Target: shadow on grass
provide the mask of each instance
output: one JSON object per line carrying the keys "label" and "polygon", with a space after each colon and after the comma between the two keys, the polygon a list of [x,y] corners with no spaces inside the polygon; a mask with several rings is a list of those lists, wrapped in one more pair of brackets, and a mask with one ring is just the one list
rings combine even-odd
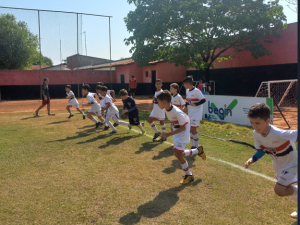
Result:
{"label": "shadow on grass", "polygon": [[[163,170],[162,172],[168,174],[170,174],[176,172],[177,169],[182,170],[182,168],[179,161],[177,160],[179,159],[176,159],[172,160],[172,162],[171,167],[169,167]],[[196,155],[194,155],[190,157],[186,157],[186,159],[189,165],[189,168],[193,168],[194,167],[193,164],[196,159]]]}
{"label": "shadow on grass", "polygon": [[146,152],[153,151],[151,150],[161,144],[160,142],[144,142],[138,151],[135,152],[135,154],[141,154],[142,152]]}
{"label": "shadow on grass", "polygon": [[77,132],[77,135],[72,137],[68,137],[64,139],[53,140],[51,141],[47,141],[47,143],[52,142],[61,142],[65,141],[74,140],[79,138],[86,137],[93,133],[96,133],[94,132],[98,130],[94,128],[90,129],[88,129],[83,131]]}
{"label": "shadow on grass", "polygon": [[171,157],[169,156],[174,156],[174,152],[173,147],[168,147],[170,148],[166,148],[165,150],[158,152],[160,153],[156,156],[152,156],[154,157],[151,159],[155,160],[158,160],[164,158]]}
{"label": "shadow on grass", "polygon": [[154,218],[158,217],[167,212],[178,202],[179,198],[178,193],[188,187],[197,185],[203,181],[199,179],[187,185],[181,185],[177,187],[171,188],[167,190],[161,191],[153,200],[146,203],[138,207],[138,212],[136,213],[132,212],[120,218],[119,223],[127,225],[138,224],[141,218],[141,217]]}
{"label": "shadow on grass", "polygon": [[78,129],[82,129],[95,127],[95,124],[91,125],[87,125],[82,127],[76,128]]}
{"label": "shadow on grass", "polygon": [[290,225],[298,225],[298,221],[295,221],[295,222]]}
{"label": "shadow on grass", "polygon": [[41,117],[45,117],[44,116],[40,116],[36,117],[37,116],[34,116],[30,117],[23,118],[20,120],[25,120],[37,118]]}
{"label": "shadow on grass", "polygon": [[46,124],[48,125],[52,125],[59,124],[63,123],[70,122],[70,120],[65,120],[61,121],[58,121]]}
{"label": "shadow on grass", "polygon": [[[110,140],[106,142],[106,144],[99,146],[99,148],[103,148],[107,147],[111,145],[117,145],[121,144],[125,141],[133,138],[139,137],[142,135],[129,135],[131,136],[115,137],[114,137]],[[122,133],[118,133],[116,134],[112,134],[108,136],[120,135],[124,135]]]}

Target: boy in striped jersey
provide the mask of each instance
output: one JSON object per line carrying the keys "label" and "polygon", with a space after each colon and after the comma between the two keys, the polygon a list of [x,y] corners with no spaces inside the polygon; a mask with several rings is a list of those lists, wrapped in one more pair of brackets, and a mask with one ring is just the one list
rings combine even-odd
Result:
{"label": "boy in striped jersey", "polygon": [[200,90],[193,86],[194,81],[192,76],[187,76],[183,81],[183,86],[185,87],[186,91],[186,98],[187,100],[186,105],[188,109],[188,115],[191,121],[191,132],[192,148],[196,148],[199,144],[199,136],[197,132],[197,128],[200,126],[200,122],[202,119],[203,108],[203,104],[207,101]]}
{"label": "boy in striped jersey", "polygon": [[197,146],[197,148],[191,149],[185,149],[186,144],[190,142],[190,120],[188,116],[177,107],[174,105],[172,105],[171,98],[171,93],[166,90],[157,95],[158,106],[162,109],[166,110],[166,113],[169,120],[173,125],[173,131],[169,133],[164,132],[161,134],[161,138],[164,139],[168,138],[169,136],[173,136],[174,150],[175,155],[181,164],[182,168],[185,172],[185,176],[183,178],[180,182],[182,184],[187,184],[194,181],[194,177],[192,173],[189,168],[188,162],[186,161],[185,156],[190,156],[196,154],[206,161],[206,156],[203,150],[203,146]]}
{"label": "boy in striped jersey", "polygon": [[[298,139],[298,130],[283,130],[271,125],[270,124],[270,109],[265,103],[257,103],[250,108],[248,115],[253,128],[254,128],[253,135],[254,140],[257,151],[245,164],[245,168],[247,168],[253,163],[260,159],[263,155],[267,154],[271,156],[277,180],[274,189],[275,193],[279,196],[289,196],[297,204],[298,186],[291,185],[298,182],[297,174],[298,168],[297,162],[298,152],[295,143]],[[291,217],[297,219],[298,215],[297,210],[291,214]]]}

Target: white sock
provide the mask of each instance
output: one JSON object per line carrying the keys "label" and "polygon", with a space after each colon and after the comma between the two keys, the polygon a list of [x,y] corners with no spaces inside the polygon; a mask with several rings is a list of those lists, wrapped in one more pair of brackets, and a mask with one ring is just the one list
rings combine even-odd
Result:
{"label": "white sock", "polygon": [[93,117],[91,120],[96,123],[100,122]]}
{"label": "white sock", "polygon": [[137,127],[142,131],[144,132],[145,131],[142,125],[140,123]]}
{"label": "white sock", "polygon": [[74,115],[73,114],[71,111],[70,115]]}
{"label": "white sock", "polygon": [[106,122],[104,123],[105,127],[108,127],[108,124]]}
{"label": "white sock", "polygon": [[185,172],[186,175],[192,175],[192,174],[189,168],[187,160],[184,164],[181,164],[182,167]]}
{"label": "white sock", "polygon": [[116,122],[119,124],[126,125],[128,126],[129,124],[129,122],[121,121]]}
{"label": "white sock", "polygon": [[162,133],[165,133],[166,131],[166,125],[161,125],[162,129]]}
{"label": "white sock", "polygon": [[105,121],[106,125],[107,123],[108,125],[113,131],[117,131],[113,125],[109,120],[109,118],[106,118]]}
{"label": "white sock", "polygon": [[195,148],[195,143],[193,138],[193,134],[190,134],[190,138],[192,143],[192,147],[193,145]]}
{"label": "white sock", "polygon": [[296,185],[291,185],[292,188],[293,186],[294,192],[292,195],[290,195],[291,200],[295,202],[297,205],[298,203],[298,186]]}
{"label": "white sock", "polygon": [[196,154],[200,153],[199,152],[199,151],[196,147],[195,149],[185,150],[184,149],[185,156],[190,156]]}
{"label": "white sock", "polygon": [[199,144],[199,135],[198,134],[194,134],[193,137],[195,146],[194,144],[194,146],[197,147]]}
{"label": "white sock", "polygon": [[159,132],[154,122],[151,123],[152,129],[155,129],[153,130],[157,133],[159,133]]}

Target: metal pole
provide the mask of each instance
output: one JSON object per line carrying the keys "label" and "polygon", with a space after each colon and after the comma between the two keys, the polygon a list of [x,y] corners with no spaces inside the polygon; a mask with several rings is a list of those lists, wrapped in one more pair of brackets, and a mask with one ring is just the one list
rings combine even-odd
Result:
{"label": "metal pole", "polygon": [[41,75],[42,77],[41,72],[42,74],[41,69],[41,60],[42,56],[41,49],[41,39],[40,24],[40,11],[38,11],[38,18],[39,34],[39,44],[40,56],[40,60],[39,64],[40,68],[39,72],[40,78],[40,98],[42,98],[42,86],[41,82],[42,80]]}
{"label": "metal pole", "polygon": [[79,65],[78,66],[79,54],[79,34],[78,36],[79,31],[78,22],[79,24],[78,17],[78,12],[77,15],[77,74],[78,86],[78,99],[80,95],[79,94],[80,94],[79,87],[79,73],[78,69]]}
{"label": "metal pole", "polygon": [[113,90],[112,84],[112,80],[111,67],[111,25],[110,16],[109,18],[109,40],[110,54],[110,74],[111,86],[111,90]]}

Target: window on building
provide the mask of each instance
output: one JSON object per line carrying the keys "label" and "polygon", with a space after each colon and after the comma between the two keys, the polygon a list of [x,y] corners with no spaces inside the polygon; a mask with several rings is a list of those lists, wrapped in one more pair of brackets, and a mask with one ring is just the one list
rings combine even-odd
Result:
{"label": "window on building", "polygon": [[147,78],[148,76],[148,71],[145,72],[146,76]]}

